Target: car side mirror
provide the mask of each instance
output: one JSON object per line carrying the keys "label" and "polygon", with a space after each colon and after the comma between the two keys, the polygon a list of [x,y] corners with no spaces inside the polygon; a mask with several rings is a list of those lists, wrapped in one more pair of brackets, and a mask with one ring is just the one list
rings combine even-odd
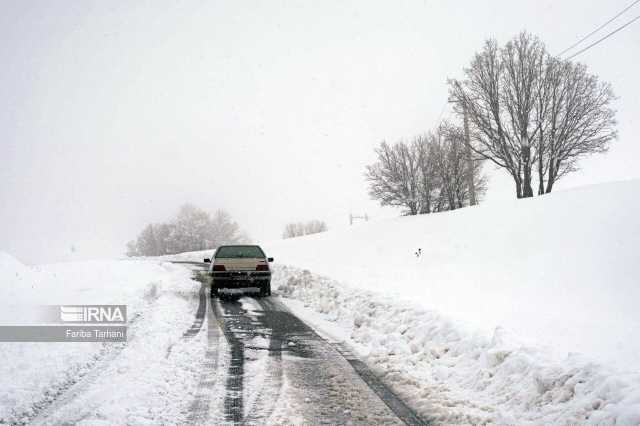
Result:
{"label": "car side mirror", "polygon": [[209,258],[205,258],[204,261],[204,263],[211,263],[211,260]]}
{"label": "car side mirror", "polygon": [[272,257],[270,257],[268,258],[267,259],[268,262],[273,262],[274,260],[274,258]]}

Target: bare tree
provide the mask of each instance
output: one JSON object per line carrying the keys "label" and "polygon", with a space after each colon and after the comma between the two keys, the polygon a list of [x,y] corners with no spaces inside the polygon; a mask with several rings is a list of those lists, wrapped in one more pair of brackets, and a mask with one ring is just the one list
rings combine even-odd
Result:
{"label": "bare tree", "polygon": [[173,223],[172,232],[171,236],[169,237],[172,242],[172,251],[177,252],[183,252],[211,248],[212,244],[210,231],[211,221],[209,214],[202,210],[191,204],[184,204],[180,209],[176,219]]}
{"label": "bare tree", "polygon": [[300,222],[287,224],[283,233],[283,239],[293,238],[301,236],[313,234],[327,231],[328,227],[324,221],[316,220],[312,220],[305,223]]}
{"label": "bare tree", "polygon": [[577,163],[579,159],[590,154],[606,152],[609,144],[617,135],[615,128],[615,111],[611,106],[615,96],[610,84],[599,81],[596,76],[588,73],[585,65],[572,63],[549,58],[545,72],[544,97],[541,102],[545,105],[543,117],[544,124],[540,126],[544,134],[540,139],[545,142],[539,166],[540,183],[538,191],[541,195],[546,173],[546,184],[545,193],[551,192],[554,184],[562,177],[578,168]]}
{"label": "bare tree", "polygon": [[305,235],[307,235],[324,232],[328,229],[326,224],[324,221],[316,220],[311,220],[305,224],[304,229]]}
{"label": "bare tree", "polygon": [[436,168],[435,156],[433,154],[433,145],[429,135],[419,135],[412,140],[413,150],[417,158],[419,176],[418,183],[418,191],[420,199],[419,209],[418,214],[431,213],[435,208],[435,203],[439,193],[438,174]]}
{"label": "bare tree", "polygon": [[370,184],[370,189],[369,193],[372,198],[380,200],[382,205],[405,207],[405,214],[415,215],[424,210],[420,205],[422,201],[419,195],[420,179],[420,169],[418,161],[417,145],[410,145],[404,142],[400,142],[390,146],[386,142],[382,142],[376,150],[378,161],[372,165],[367,166],[365,175]]}
{"label": "bare tree", "polygon": [[133,247],[129,246],[129,250],[134,252],[138,255],[145,256],[152,256],[160,254],[155,234],[154,225],[148,224],[143,230],[138,237],[136,241],[136,247],[134,251]]}
{"label": "bare tree", "polygon": [[225,244],[243,243],[249,239],[240,230],[238,224],[232,220],[230,215],[225,210],[218,210],[212,218],[207,212],[189,204],[185,204],[180,209],[176,218],[172,222],[147,225],[138,237],[136,241],[132,241],[127,244],[127,256],[155,256],[190,251],[209,249]]}
{"label": "bare tree", "polygon": [[290,224],[285,225],[285,229],[283,233],[283,239],[293,238],[304,235],[304,224],[302,223],[288,223]]}
{"label": "bare tree", "polygon": [[213,248],[223,244],[237,244],[247,242],[248,238],[245,234],[241,232],[238,223],[232,220],[231,215],[224,210],[221,209],[216,211],[210,222],[208,234],[210,239],[209,243]]}
{"label": "bare tree", "polygon": [[130,240],[126,245],[127,248],[126,255],[130,257],[137,256],[139,255],[138,252],[136,240]]}
{"label": "bare tree", "polygon": [[382,205],[399,206],[405,208],[404,214],[414,215],[454,209],[470,205],[473,188],[475,198],[481,198],[486,189],[485,180],[481,172],[481,162],[473,160],[469,166],[464,129],[445,122],[434,132],[415,137],[410,144],[401,141],[391,146],[383,142],[377,150],[378,162],[367,167],[366,176],[370,185],[370,194],[372,198],[380,200]]}
{"label": "bare tree", "polygon": [[445,121],[435,132],[430,134],[432,158],[435,164],[434,169],[437,175],[437,179],[440,192],[438,202],[436,206],[437,211],[446,210],[452,210],[471,205],[481,199],[486,191],[486,180],[482,173],[480,161],[472,160],[470,164],[466,148],[465,129]]}
{"label": "bare tree", "polygon": [[175,234],[174,230],[175,228],[175,223],[161,223],[154,225],[154,230],[156,238],[158,249],[157,255],[163,255],[177,252],[174,246],[174,242],[172,239]]}
{"label": "bare tree", "polygon": [[538,193],[550,192],[558,179],[577,168],[578,159],[589,154],[605,151],[610,141],[616,137],[614,113],[610,106],[614,96],[609,84],[599,82],[595,76],[588,74],[584,65],[571,63],[552,58],[538,38],[523,31],[501,49],[495,40],[488,40],[481,51],[475,55],[469,67],[464,70],[465,78],[462,82],[450,80],[450,94],[458,112],[468,116],[470,127],[471,149],[479,156],[506,170],[514,179],[517,198],[533,196],[533,179],[537,164]]}
{"label": "bare tree", "polygon": [[464,69],[466,79],[462,82],[450,80],[450,94],[461,114],[465,108],[471,126],[470,137],[474,142],[470,146],[477,154],[509,172],[515,182],[517,198],[534,196],[531,181],[533,164],[537,158],[535,139],[538,129],[533,120],[533,116],[536,106],[536,95],[539,84],[540,70],[545,52],[543,44],[536,37],[524,32],[500,49],[495,40],[488,40],[481,52],[475,55],[469,68]]}
{"label": "bare tree", "polygon": [[533,164],[537,159],[535,139],[539,129],[534,123],[533,117],[536,106],[536,97],[546,52],[543,43],[537,38],[523,31],[515,39],[507,43],[502,52],[502,61],[504,65],[503,84],[503,102],[509,117],[506,135],[512,138],[512,143],[519,152],[516,156],[522,175],[522,197],[533,197],[532,180],[532,172]]}

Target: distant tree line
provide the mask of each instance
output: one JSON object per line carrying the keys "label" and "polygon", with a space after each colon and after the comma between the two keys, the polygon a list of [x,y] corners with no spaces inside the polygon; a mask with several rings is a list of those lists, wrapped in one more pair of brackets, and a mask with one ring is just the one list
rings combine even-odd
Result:
{"label": "distant tree line", "polygon": [[414,137],[411,141],[399,141],[392,145],[382,142],[376,150],[377,162],[366,167],[366,177],[369,183],[369,193],[372,198],[380,200],[382,205],[402,207],[405,214],[412,215],[452,210],[471,205],[471,187],[474,192],[474,202],[482,198],[486,190],[486,180],[481,171],[481,161],[469,161],[465,143],[464,130],[446,121],[434,131]]}
{"label": "distant tree line", "polygon": [[145,227],[135,240],[131,241],[127,244],[127,256],[156,256],[191,251],[211,249],[223,244],[229,244],[242,243],[248,240],[247,236],[241,232],[238,224],[232,220],[231,216],[225,210],[218,210],[213,215],[190,204],[185,204],[180,209],[177,216],[171,221],[167,223],[150,224]]}
{"label": "distant tree line", "polygon": [[318,233],[327,231],[328,229],[326,224],[324,221],[316,220],[312,220],[305,223],[301,222],[287,224],[283,233],[283,238],[285,239]]}
{"label": "distant tree line", "polygon": [[482,50],[475,54],[462,80],[449,79],[449,96],[461,125],[445,123],[432,132],[390,145],[384,142],[376,149],[377,161],[366,168],[370,196],[384,205],[403,207],[405,214],[421,214],[454,209],[478,203],[486,190],[486,181],[481,172],[482,162],[487,161],[507,172],[514,181],[516,198],[532,197],[536,186],[538,195],[551,192],[558,180],[578,169],[578,161],[588,155],[606,152],[610,142],[616,138],[614,101],[615,97],[610,84],[589,73],[586,66],[550,55],[540,39],[523,31],[502,47],[494,40],[487,40]]}

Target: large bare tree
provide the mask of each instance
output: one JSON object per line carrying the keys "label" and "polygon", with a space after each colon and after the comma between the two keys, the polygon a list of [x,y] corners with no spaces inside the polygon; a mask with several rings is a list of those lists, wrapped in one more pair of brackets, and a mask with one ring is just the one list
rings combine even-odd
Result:
{"label": "large bare tree", "polygon": [[482,51],[475,55],[469,67],[464,70],[465,78],[462,82],[450,80],[450,95],[460,112],[466,114],[471,126],[470,137],[473,141],[471,148],[480,156],[507,170],[515,182],[517,198],[533,196],[532,170],[538,154],[535,143],[536,134],[539,130],[534,120],[540,74],[545,52],[544,47],[538,39],[526,33],[522,33],[501,49],[495,40],[488,40]]}
{"label": "large bare tree", "polygon": [[514,180],[517,198],[533,196],[533,177],[537,169],[538,193],[550,192],[558,179],[576,169],[578,159],[588,154],[605,151],[608,144],[615,136],[615,112],[610,108],[614,97],[610,85],[599,82],[595,76],[588,74],[584,65],[574,64],[551,57],[540,40],[524,31],[500,49],[495,40],[488,40],[481,51],[475,55],[469,67],[464,70],[464,81],[450,80],[450,96],[460,114],[465,114],[470,124],[471,148],[475,153],[507,171]]}

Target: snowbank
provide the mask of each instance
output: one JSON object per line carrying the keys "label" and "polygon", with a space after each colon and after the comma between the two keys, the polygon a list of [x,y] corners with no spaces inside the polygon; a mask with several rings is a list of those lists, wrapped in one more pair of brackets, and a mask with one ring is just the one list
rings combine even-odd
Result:
{"label": "snowbank", "polygon": [[283,266],[275,268],[274,282],[280,294],[301,301],[300,305],[290,301],[286,302],[298,315],[334,339],[350,343],[380,377],[424,417],[433,419],[438,424],[456,425],[481,424],[519,425],[532,424],[640,425],[640,373],[620,373],[591,362],[578,355],[572,355],[559,362],[550,359],[544,351],[525,345],[503,328],[498,328],[489,336],[464,331],[454,323],[436,312],[397,302],[375,293],[352,289],[334,281],[294,268]]}
{"label": "snowbank", "polygon": [[[6,253],[0,252],[0,308],[2,324],[18,324],[23,313],[37,310],[37,305],[54,304],[127,304],[129,323],[129,340],[128,344],[68,343],[0,343],[0,424],[26,422],[78,381],[83,381],[83,396],[65,410],[67,414],[57,420],[107,418],[114,423],[138,423],[160,419],[167,423],[175,422],[185,400],[189,401],[189,390],[195,384],[196,376],[193,353],[185,349],[175,350],[180,359],[166,359],[165,354],[170,346],[178,344],[182,333],[193,322],[194,298],[200,285],[192,280],[188,269],[167,263],[131,261],[107,261],[73,262],[27,267]],[[107,376],[109,380],[91,380],[94,374]],[[202,347],[197,345],[190,345],[192,352]]]}

